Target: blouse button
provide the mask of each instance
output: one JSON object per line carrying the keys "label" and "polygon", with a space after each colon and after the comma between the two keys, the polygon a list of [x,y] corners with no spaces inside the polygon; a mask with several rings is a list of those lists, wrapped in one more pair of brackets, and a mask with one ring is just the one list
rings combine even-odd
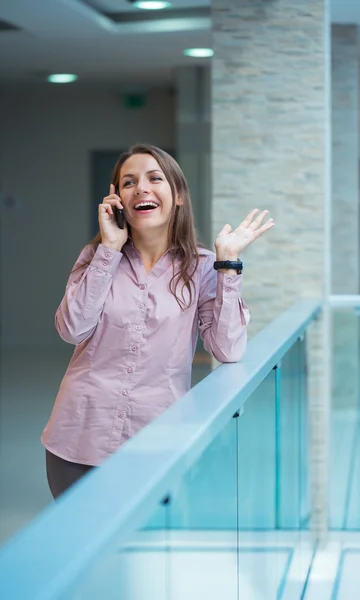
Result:
{"label": "blouse button", "polygon": [[226,287],[226,291],[227,293],[231,292],[231,288],[230,287]]}
{"label": "blouse button", "polygon": [[138,347],[136,346],[134,346],[131,348],[132,352],[136,352],[138,349]]}
{"label": "blouse button", "polygon": [[131,374],[133,372],[133,368],[132,367],[128,367],[127,369],[127,373]]}
{"label": "blouse button", "polygon": [[111,256],[112,255],[108,252],[106,252],[105,255],[106,258],[110,258]]}
{"label": "blouse button", "polygon": [[143,309],[144,308],[144,304],[143,303],[139,303],[138,306],[139,309]]}
{"label": "blouse button", "polygon": [[145,290],[146,289],[146,285],[142,284],[138,287],[140,287],[140,290]]}
{"label": "blouse button", "polygon": [[108,261],[106,260],[104,260],[102,264],[105,266],[109,265],[108,264]]}
{"label": "blouse button", "polygon": [[122,395],[126,396],[127,394],[128,396],[128,391],[127,390],[123,390],[122,393]]}
{"label": "blouse button", "polygon": [[140,325],[136,325],[135,329],[137,330],[135,331],[140,331],[142,329]]}
{"label": "blouse button", "polygon": [[226,282],[227,280],[227,283],[231,283],[232,282],[231,278],[227,278]]}

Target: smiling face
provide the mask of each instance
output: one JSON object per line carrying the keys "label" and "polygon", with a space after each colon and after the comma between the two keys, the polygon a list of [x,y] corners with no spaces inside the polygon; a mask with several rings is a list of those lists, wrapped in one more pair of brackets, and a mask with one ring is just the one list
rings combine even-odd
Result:
{"label": "smiling face", "polygon": [[[134,154],[125,161],[120,170],[119,187],[120,196],[124,207],[126,219],[132,229],[139,231],[153,229],[157,231],[162,230],[167,233],[173,210],[173,199],[170,185],[155,158],[149,154]],[[180,205],[181,201],[178,196],[175,200],[175,204]]]}

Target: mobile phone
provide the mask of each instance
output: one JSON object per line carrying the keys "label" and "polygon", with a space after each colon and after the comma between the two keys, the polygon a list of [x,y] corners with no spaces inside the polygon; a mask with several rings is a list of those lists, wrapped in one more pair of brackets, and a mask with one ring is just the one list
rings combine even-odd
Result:
{"label": "mobile phone", "polygon": [[124,229],[125,225],[125,219],[123,210],[118,208],[119,207],[114,206],[113,208],[117,224],[120,229]]}
{"label": "mobile phone", "polygon": [[[124,211],[115,206],[113,208],[116,221],[120,229],[124,229],[125,227],[125,220]],[[118,188],[116,188],[115,192],[120,198]]]}

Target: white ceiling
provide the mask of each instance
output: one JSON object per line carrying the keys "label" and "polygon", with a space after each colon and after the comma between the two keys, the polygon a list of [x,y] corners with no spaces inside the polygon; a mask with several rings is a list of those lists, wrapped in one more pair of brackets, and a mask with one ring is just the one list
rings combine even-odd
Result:
{"label": "white ceiling", "polygon": [[[172,8],[186,12],[175,19],[159,19],[149,22],[115,22],[103,14],[115,12],[138,12],[125,0],[0,0],[0,19],[18,27],[20,31],[0,31],[0,82],[43,81],[47,74],[53,72],[76,72],[79,76],[79,82],[140,82],[154,85],[172,81],[174,69],[180,65],[206,63],[206,59],[191,59],[183,56],[183,50],[188,47],[211,47],[210,0],[172,0]],[[332,0],[332,21],[342,23],[360,23],[360,0]],[[190,12],[199,9],[196,17]]]}

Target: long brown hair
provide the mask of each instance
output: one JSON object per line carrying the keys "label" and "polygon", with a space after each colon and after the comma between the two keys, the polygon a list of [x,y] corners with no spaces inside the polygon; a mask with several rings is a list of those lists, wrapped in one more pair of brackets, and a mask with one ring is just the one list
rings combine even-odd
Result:
{"label": "long brown hair", "polygon": [[[112,183],[117,190],[119,187],[120,171],[124,163],[132,156],[139,154],[149,154],[156,160],[164,174],[170,186],[172,194],[172,211],[168,235],[168,247],[171,253],[173,274],[169,287],[181,308],[186,308],[191,305],[194,299],[194,275],[199,264],[199,249],[203,246],[198,243],[190,194],[187,182],[183,172],[178,164],[168,153],[153,145],[138,143],[130,148],[127,152],[122,153],[114,167],[112,177]],[[100,231],[90,243],[96,249],[101,241]],[[189,302],[185,302],[184,287],[189,291]],[[180,206],[176,205],[176,198],[177,194],[183,202]],[[177,292],[179,282],[183,283],[180,297]],[[175,259],[179,260],[179,269],[175,273]],[[128,224],[129,234],[132,233]]]}

